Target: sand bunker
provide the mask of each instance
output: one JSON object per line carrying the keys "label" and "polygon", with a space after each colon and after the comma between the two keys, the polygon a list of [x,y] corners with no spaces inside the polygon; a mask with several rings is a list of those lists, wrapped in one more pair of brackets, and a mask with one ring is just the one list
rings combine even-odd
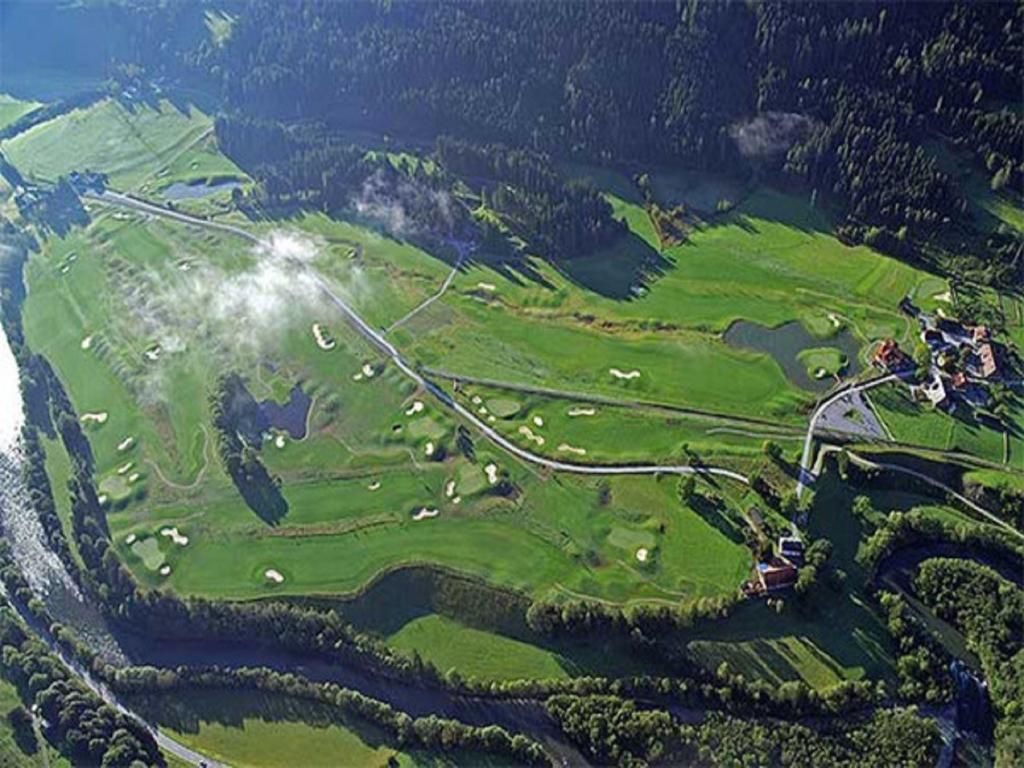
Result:
{"label": "sand bunker", "polygon": [[280,584],[284,582],[284,576],[280,572],[275,569],[268,569],[264,571],[264,575],[266,579],[275,583]]}
{"label": "sand bunker", "polygon": [[477,413],[481,415],[485,415],[489,412],[485,406],[480,406],[478,409]]}
{"label": "sand bunker", "polygon": [[381,486],[380,481],[373,481],[366,487],[370,491],[374,491],[378,490]]}
{"label": "sand bunker", "polygon": [[419,413],[424,410],[424,405],[422,401],[416,400],[405,411],[406,416],[411,416]]}
{"label": "sand bunker", "polygon": [[452,505],[456,505],[460,504],[461,500],[461,496],[457,496],[452,499]]}
{"label": "sand bunker", "polygon": [[373,367],[368,363],[362,365],[361,372],[365,378],[371,378],[375,375],[375,371]]}
{"label": "sand bunker", "polygon": [[325,333],[320,324],[314,323],[312,326],[312,332],[315,338],[318,347],[323,350],[328,351],[332,349],[336,346],[335,340]]}
{"label": "sand bunker", "polygon": [[120,466],[117,470],[117,474],[124,475],[128,473],[134,466],[134,462],[128,462]]}
{"label": "sand bunker", "polygon": [[176,544],[180,546],[186,546],[189,542],[188,536],[181,535],[176,527],[166,527],[160,530],[161,535],[169,538]]}
{"label": "sand bunker", "polygon": [[108,412],[96,412],[94,413],[85,413],[80,417],[80,421],[84,424],[93,423],[101,425],[107,421],[108,417]]}
{"label": "sand bunker", "polygon": [[491,415],[487,415],[487,421],[490,423],[494,423],[496,420],[495,416]]}
{"label": "sand bunker", "polygon": [[529,427],[524,425],[519,427],[518,432],[525,437],[540,446],[544,445],[545,439],[541,436],[534,433]]}
{"label": "sand bunker", "polygon": [[445,496],[448,498],[452,498],[454,495],[456,484],[455,480],[451,480],[446,484],[445,491]]}
{"label": "sand bunker", "polygon": [[157,345],[147,350],[146,350],[144,354],[147,360],[154,362],[158,361],[162,351],[161,346]]}
{"label": "sand bunker", "polygon": [[492,463],[486,465],[484,469],[488,482],[492,485],[496,484],[498,480],[498,469],[496,464]]}
{"label": "sand bunker", "polygon": [[494,284],[485,282],[477,282],[477,288],[485,291],[492,292],[496,291],[496,287]]}
{"label": "sand bunker", "polygon": [[817,379],[823,379],[828,375],[828,371],[824,368],[819,367],[815,371],[813,376]]}
{"label": "sand bunker", "polygon": [[414,521],[418,521],[435,517],[439,515],[439,509],[428,509],[423,507],[411,517]]}
{"label": "sand bunker", "polygon": [[565,443],[560,443],[557,449],[561,452],[566,452],[575,454],[580,455],[584,455],[587,453],[586,449],[579,447],[573,446],[569,444]]}
{"label": "sand bunker", "polygon": [[89,335],[82,340],[80,346],[82,350],[89,350],[93,343],[94,338],[93,335]]}
{"label": "sand bunker", "polygon": [[629,380],[640,377],[641,375],[640,371],[635,369],[625,372],[617,368],[613,367],[609,369],[609,373],[614,377],[620,379]]}
{"label": "sand bunker", "polygon": [[165,577],[171,574],[171,566],[164,564],[159,570],[160,575]]}
{"label": "sand bunker", "polygon": [[130,546],[130,545],[134,544],[137,539],[137,535],[133,533],[128,535],[125,539],[125,544]]}
{"label": "sand bunker", "polygon": [[285,447],[286,439],[284,435],[278,435],[275,439],[274,443],[276,447],[280,449]]}
{"label": "sand bunker", "polygon": [[540,427],[544,427],[544,422],[542,417],[538,416],[533,416],[532,420],[535,426]]}
{"label": "sand bunker", "polygon": [[363,374],[361,373],[357,373],[352,376],[353,381],[361,381],[363,378]]}
{"label": "sand bunker", "polygon": [[834,313],[828,313],[828,318],[829,320],[835,328],[840,328],[842,324],[841,319]]}
{"label": "sand bunker", "polygon": [[471,402],[475,405],[479,405],[482,403],[482,399],[479,395],[475,395],[471,398]]}
{"label": "sand bunker", "polygon": [[649,554],[648,549],[644,548],[639,548],[636,552],[636,559],[642,563],[647,561]]}
{"label": "sand bunker", "polygon": [[432,456],[435,450],[435,445],[432,441],[428,441],[425,446],[424,451],[426,456]]}
{"label": "sand bunker", "polygon": [[127,437],[118,444],[117,449],[118,452],[123,452],[128,450],[133,447],[135,441],[133,436]]}
{"label": "sand bunker", "polygon": [[571,417],[590,416],[594,416],[597,412],[595,408],[589,407],[573,407],[567,411],[567,415]]}
{"label": "sand bunker", "polygon": [[97,498],[98,503],[101,505],[105,504],[108,500],[108,496],[105,494],[100,494]]}
{"label": "sand bunker", "polygon": [[133,484],[141,478],[141,473],[135,472],[128,476],[127,481],[129,484]]}
{"label": "sand bunker", "polygon": [[948,303],[952,303],[952,296],[951,291],[947,290],[947,291],[933,295],[934,300]]}

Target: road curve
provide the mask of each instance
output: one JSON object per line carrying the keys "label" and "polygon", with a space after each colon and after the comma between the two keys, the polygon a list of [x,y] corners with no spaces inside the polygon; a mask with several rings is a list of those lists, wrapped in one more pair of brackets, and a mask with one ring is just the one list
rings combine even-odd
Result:
{"label": "road curve", "polygon": [[818,405],[812,414],[805,439],[796,488],[796,495],[799,500],[809,481],[813,481],[810,464],[813,439],[817,426],[818,421],[824,411],[839,399],[856,392],[862,392],[898,379],[898,375],[890,374],[871,379],[863,382],[840,390],[827,398]]}
{"label": "road curve", "polygon": [[[314,269],[308,272],[324,294],[361,336],[392,362],[405,376],[428,392],[445,407],[467,421],[486,438],[504,450],[525,461],[554,471],[595,476],[672,474],[722,477],[749,485],[749,479],[745,475],[725,468],[708,466],[643,464],[615,465],[591,465],[566,462],[547,458],[522,448],[509,440],[455,400],[433,381],[424,377],[409,364],[396,347],[352,309],[326,282]],[[206,220],[107,190],[101,193],[89,193],[83,196],[89,199],[130,208],[178,221],[185,224],[203,227],[235,235],[257,245],[266,245],[266,241],[243,229],[232,225]],[[307,268],[305,264],[295,261],[296,268]]]}

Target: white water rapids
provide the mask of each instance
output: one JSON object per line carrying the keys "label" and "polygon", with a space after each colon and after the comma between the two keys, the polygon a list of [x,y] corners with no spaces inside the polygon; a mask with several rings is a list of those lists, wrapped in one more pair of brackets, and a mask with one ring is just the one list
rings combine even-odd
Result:
{"label": "white water rapids", "polygon": [[[22,473],[23,455],[21,444],[21,431],[25,420],[18,365],[5,333],[0,328],[0,524],[13,555],[32,591],[46,606],[55,619],[73,628],[86,643],[110,662],[124,662],[125,658],[107,629],[103,618],[71,577],[57,554],[48,546],[45,532],[31,503]],[[54,495],[68,492],[63,488],[53,488]]]}

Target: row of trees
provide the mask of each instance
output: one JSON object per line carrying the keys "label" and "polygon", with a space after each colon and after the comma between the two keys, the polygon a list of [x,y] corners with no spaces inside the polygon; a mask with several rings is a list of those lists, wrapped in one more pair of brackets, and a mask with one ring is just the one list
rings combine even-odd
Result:
{"label": "row of trees", "polygon": [[213,426],[217,433],[218,451],[226,472],[232,480],[246,504],[267,524],[276,525],[288,512],[288,505],[280,489],[279,480],[271,476],[259,456],[259,450],[262,440],[262,417],[257,403],[238,374],[229,372],[219,378],[210,399]]}
{"label": "row of trees", "polygon": [[75,764],[92,765],[113,768],[143,765],[160,766],[165,764],[159,749],[152,736],[144,726],[108,705],[75,678],[45,644],[26,633],[10,607],[5,604],[0,609],[0,670],[16,686],[23,699],[29,701],[45,723],[47,739]]}
{"label": "row of trees", "polygon": [[1004,579],[989,567],[970,561],[948,558],[933,558],[922,563],[913,582],[915,592],[924,604],[963,633],[968,647],[980,660],[996,712],[996,765],[1024,765],[1024,590]]}
{"label": "row of trees", "polygon": [[561,728],[596,764],[638,768],[654,763],[706,766],[835,766],[887,768],[891,766],[934,766],[942,744],[935,722],[921,718],[912,710],[878,710],[869,715],[813,725],[773,719],[741,718],[721,713],[710,713],[697,726],[681,725],[665,710],[638,707],[634,701],[613,696],[557,696],[549,699],[546,706]]}
{"label": "row of trees", "polygon": [[498,726],[470,726],[458,721],[431,716],[414,718],[383,702],[331,683],[316,683],[304,678],[263,668],[224,669],[218,668],[198,669],[194,668],[160,669],[146,667],[118,670],[111,681],[118,692],[127,694],[178,691],[187,694],[197,689],[215,688],[241,690],[254,690],[316,701],[371,722],[394,738],[399,745],[449,751],[461,749],[486,752],[505,757],[520,765],[548,765],[549,761],[542,745],[520,734],[512,734]]}

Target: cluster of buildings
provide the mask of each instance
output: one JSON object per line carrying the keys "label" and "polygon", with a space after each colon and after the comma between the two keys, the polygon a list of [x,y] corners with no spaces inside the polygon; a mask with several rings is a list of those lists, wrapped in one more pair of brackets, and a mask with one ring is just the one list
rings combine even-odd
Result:
{"label": "cluster of buildings", "polygon": [[743,594],[753,596],[770,593],[791,587],[796,582],[799,570],[804,561],[804,543],[800,538],[793,536],[788,537],[780,537],[776,553],[766,561],[757,563],[754,578],[744,583],[742,587]]}
{"label": "cluster of buildings", "polygon": [[[985,325],[969,326],[955,319],[924,313],[906,297],[900,302],[900,310],[917,320],[920,327],[920,338],[929,351],[928,373],[921,382],[911,387],[915,396],[928,400],[937,407],[952,411],[960,401],[972,407],[985,407],[989,398],[987,385],[1002,378],[1001,350],[992,340],[991,330]],[[886,339],[876,349],[873,360],[875,365],[885,370],[902,375],[910,374],[916,370],[915,362],[900,348],[894,339]]]}

